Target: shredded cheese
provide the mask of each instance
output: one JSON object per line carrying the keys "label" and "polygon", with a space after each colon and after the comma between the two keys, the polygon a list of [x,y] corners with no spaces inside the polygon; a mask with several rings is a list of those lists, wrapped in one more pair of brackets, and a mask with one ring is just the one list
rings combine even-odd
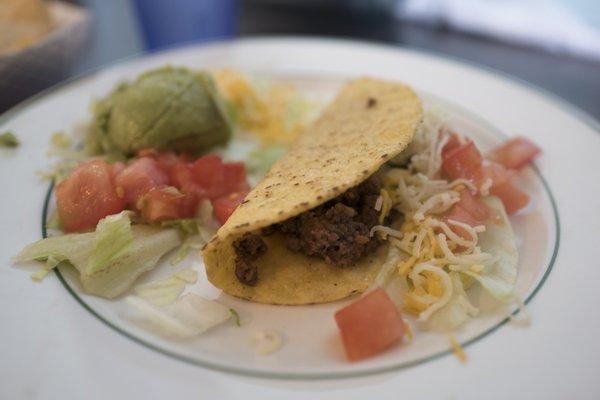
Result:
{"label": "shredded cheese", "polygon": [[454,354],[461,363],[466,363],[468,359],[464,350],[460,344],[452,334],[447,334],[447,337],[449,341],[452,348]]}
{"label": "shredded cheese", "polygon": [[[380,212],[378,225],[371,229],[371,236],[377,234],[406,255],[397,266],[397,273],[407,281],[408,289],[404,296],[404,309],[418,316],[418,321],[425,322],[437,311],[447,305],[453,295],[454,288],[449,273],[453,271],[485,274],[488,266],[494,262],[496,258],[478,248],[478,234],[485,231],[485,226],[472,226],[461,221],[451,219],[445,220],[441,217],[461,200],[461,191],[466,190],[488,194],[492,183],[488,180],[479,188],[466,179],[445,180],[441,174],[442,150],[454,133],[443,127],[443,120],[427,110],[424,122],[404,154],[395,160],[407,167],[386,169],[382,175],[383,188],[375,204],[375,209]],[[398,230],[380,225],[391,208],[405,215],[404,220]],[[467,303],[470,315],[476,314],[479,310]],[[457,354],[464,354],[457,343]],[[459,301],[469,301],[459,296]]]}
{"label": "shredded cheese", "polygon": [[451,280],[448,274],[440,267],[427,263],[421,263],[415,266],[414,266],[409,275],[415,287],[422,287],[424,279],[420,274],[424,272],[428,272],[438,277],[440,280],[443,287],[443,293],[440,298],[419,315],[418,320],[421,321],[426,321],[433,313],[441,308],[448,303],[452,295],[453,289]]}

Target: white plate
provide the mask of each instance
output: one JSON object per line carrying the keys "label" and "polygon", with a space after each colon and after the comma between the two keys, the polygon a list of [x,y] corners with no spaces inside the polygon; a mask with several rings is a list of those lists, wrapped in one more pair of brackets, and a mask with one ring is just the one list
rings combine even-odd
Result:
{"label": "white plate", "polygon": [[[578,363],[589,368],[597,366],[598,346],[589,332],[598,328],[598,318],[592,307],[596,298],[587,282],[598,282],[600,275],[592,265],[600,255],[593,236],[599,232],[597,171],[591,162],[600,149],[595,124],[554,99],[495,74],[417,52],[349,42],[284,39],[274,40],[256,39],[198,47],[189,47],[140,58],[102,71],[60,87],[4,116],[0,130],[13,129],[24,143],[17,151],[3,151],[0,178],[9,185],[1,198],[2,252],[7,264],[9,257],[25,244],[39,238],[47,187],[36,179],[35,172],[50,164],[45,156],[50,133],[62,129],[69,130],[87,118],[91,97],[106,94],[116,82],[165,63],[201,68],[231,67],[274,79],[292,81],[300,90],[317,97],[329,97],[346,78],[365,74],[405,81],[415,87],[427,103],[439,103],[452,112],[451,123],[486,148],[500,142],[505,135],[525,134],[541,145],[544,153],[536,168],[523,174],[523,185],[534,199],[527,212],[511,219],[519,240],[520,256],[518,294],[530,303],[533,325],[526,330],[505,321],[509,310],[481,303],[484,313],[458,333],[458,338],[474,353],[468,371],[483,353],[498,366],[515,361],[515,369],[529,365],[540,370],[553,371],[577,354]],[[359,376],[402,369],[404,378],[425,370],[433,372],[448,363],[446,337],[419,331],[413,343],[397,347],[382,355],[360,363],[346,363],[332,316],[345,302],[306,307],[282,307],[253,304],[223,295],[204,280],[192,289],[207,297],[213,297],[240,311],[244,324],[239,328],[228,323],[191,342],[173,343],[147,333],[119,317],[123,304],[82,294],[75,280],[59,275],[63,287],[50,277],[40,285],[32,284],[22,269],[0,269],[1,306],[0,319],[6,327],[0,330],[1,370],[17,359],[35,356],[23,345],[59,344],[65,355],[79,350],[88,337],[102,336],[94,348],[85,347],[91,358],[111,349],[116,337],[133,339],[119,342],[118,358],[128,359],[130,351],[142,350],[159,365],[173,365],[169,358],[186,362],[203,374],[207,368],[267,378],[333,378]],[[256,355],[250,342],[258,329],[276,329],[284,335],[284,348],[268,357]],[[570,374],[574,384],[593,385],[584,374]],[[500,378],[515,371],[491,371],[481,378]],[[166,263],[146,279],[170,273]],[[559,346],[552,341],[565,340],[576,331],[579,338]],[[187,262],[202,271],[200,260],[191,258]],[[448,387],[460,388],[460,381],[447,380]],[[538,390],[544,394],[555,382],[551,382]],[[542,363],[541,355],[554,355]],[[427,388],[433,394],[442,387]],[[77,363],[68,367],[78,372]],[[62,304],[50,311],[49,305]],[[423,363],[420,368],[406,368]]]}

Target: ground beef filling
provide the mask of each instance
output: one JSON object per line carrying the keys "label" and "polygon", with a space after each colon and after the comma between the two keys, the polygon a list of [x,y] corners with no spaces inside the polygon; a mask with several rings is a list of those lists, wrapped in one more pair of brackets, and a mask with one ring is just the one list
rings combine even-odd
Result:
{"label": "ground beef filling", "polygon": [[[322,205],[281,223],[273,225],[262,231],[263,236],[278,232],[284,236],[287,248],[307,255],[321,258],[331,265],[342,267],[351,266],[359,259],[375,251],[380,244],[380,239],[368,236],[371,228],[378,224],[379,212],[375,210],[375,204],[380,193],[380,184],[377,178],[371,177],[367,181]],[[258,272],[253,262],[266,252],[266,246],[259,234],[247,234],[233,242],[236,253],[236,276],[241,283],[254,286],[258,279]]]}
{"label": "ground beef filling", "polygon": [[258,281],[258,272],[256,266],[252,263],[255,261],[267,251],[267,247],[262,238],[256,234],[249,234],[249,233],[234,241],[233,246],[237,256],[235,260],[235,274],[240,283],[251,286],[255,286]]}

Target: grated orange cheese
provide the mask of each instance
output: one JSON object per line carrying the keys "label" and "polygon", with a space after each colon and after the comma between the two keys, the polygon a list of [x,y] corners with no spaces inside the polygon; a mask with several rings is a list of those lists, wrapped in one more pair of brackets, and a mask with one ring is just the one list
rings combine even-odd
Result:
{"label": "grated orange cheese", "polygon": [[221,70],[212,72],[220,92],[235,108],[237,121],[242,129],[247,130],[259,137],[264,145],[279,144],[289,144],[299,135],[304,126],[303,122],[308,106],[307,102],[303,100],[299,92],[292,86],[288,84],[271,84],[264,87],[258,87],[247,77],[242,74],[229,70]]}
{"label": "grated orange cheese", "polygon": [[460,344],[452,334],[447,334],[447,337],[450,343],[453,350],[454,355],[456,356],[461,363],[466,363],[468,359],[466,354],[464,350]]}

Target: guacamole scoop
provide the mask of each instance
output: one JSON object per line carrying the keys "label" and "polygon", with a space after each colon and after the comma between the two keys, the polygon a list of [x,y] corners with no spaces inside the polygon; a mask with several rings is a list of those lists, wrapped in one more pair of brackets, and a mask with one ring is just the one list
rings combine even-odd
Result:
{"label": "guacamole scoop", "polygon": [[193,153],[202,153],[216,145],[225,144],[231,136],[231,127],[212,79],[207,72],[193,72],[184,68],[165,67],[147,72],[139,76],[134,82],[121,84],[109,95],[94,106],[94,118],[91,131],[87,139],[87,147],[94,152],[117,152],[129,155],[141,149],[148,148],[182,151]]}

